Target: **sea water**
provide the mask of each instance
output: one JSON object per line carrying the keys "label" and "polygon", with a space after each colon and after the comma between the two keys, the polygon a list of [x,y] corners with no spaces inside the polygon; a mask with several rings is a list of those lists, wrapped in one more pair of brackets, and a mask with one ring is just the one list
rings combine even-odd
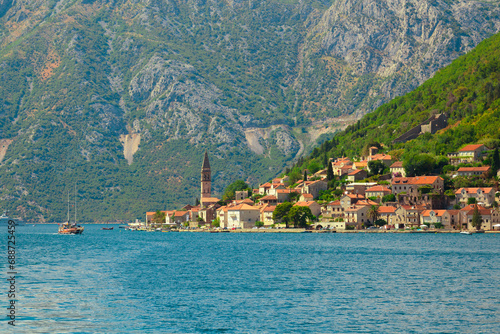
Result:
{"label": "sea water", "polygon": [[[358,233],[354,234],[189,233],[134,232],[116,228],[111,231],[100,230],[104,225],[86,225],[84,235],[58,235],[56,224],[16,227],[16,327],[8,325],[8,281],[1,285],[4,315],[0,324],[2,333],[297,333],[500,333],[500,235]],[[7,228],[0,234],[2,241],[0,260],[5,277],[8,271],[7,254]]]}

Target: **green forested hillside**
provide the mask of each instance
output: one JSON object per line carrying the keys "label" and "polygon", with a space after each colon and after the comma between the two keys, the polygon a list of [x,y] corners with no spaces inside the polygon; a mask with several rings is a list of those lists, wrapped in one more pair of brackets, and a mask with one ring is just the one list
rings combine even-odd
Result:
{"label": "green forested hillside", "polygon": [[[333,140],[326,142],[320,147],[316,148],[308,158],[301,161],[298,169],[321,165],[325,155],[330,157],[367,155],[367,147],[375,145],[383,147],[384,151],[405,159],[415,154],[428,153],[436,157],[443,156],[460,148],[466,144],[481,143],[490,148],[500,147],[500,33],[480,43],[471,51],[455,60],[448,66],[440,70],[430,79],[415,90],[403,96],[396,98],[385,104],[336,135]],[[448,117],[448,127],[433,134],[427,133],[405,143],[392,142],[407,131],[437,113],[445,113]]]}
{"label": "green forested hillside", "polygon": [[276,175],[325,137],[393,97],[413,89],[441,67],[500,30],[500,6],[495,2],[476,2],[472,5],[463,2],[423,0],[371,0],[365,1],[333,0],[207,1],[179,0],[77,0],[71,1],[24,0],[0,2],[0,209],[34,221],[61,221],[65,219],[67,191],[73,193],[76,184],[80,219],[84,221],[142,218],[145,211],[175,208],[194,201],[199,192],[199,172],[204,151],[208,150],[213,170],[214,194],[219,195],[233,180],[242,179],[252,185]]}

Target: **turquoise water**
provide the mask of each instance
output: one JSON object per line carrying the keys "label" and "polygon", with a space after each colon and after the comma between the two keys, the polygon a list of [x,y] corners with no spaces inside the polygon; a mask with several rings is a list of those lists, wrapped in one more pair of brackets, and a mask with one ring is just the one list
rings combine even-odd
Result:
{"label": "turquoise water", "polygon": [[[17,227],[18,304],[15,332],[7,323],[7,317],[0,324],[0,332],[33,333],[349,333],[500,333],[500,239],[500,235],[414,234],[268,234],[128,232],[117,228],[112,231],[101,231],[101,226],[87,225],[82,236],[56,235],[57,225]],[[4,280],[2,297],[5,313],[8,287]],[[2,230],[3,245],[1,253],[6,253],[8,235]],[[5,277],[7,269],[6,254],[0,259]]]}

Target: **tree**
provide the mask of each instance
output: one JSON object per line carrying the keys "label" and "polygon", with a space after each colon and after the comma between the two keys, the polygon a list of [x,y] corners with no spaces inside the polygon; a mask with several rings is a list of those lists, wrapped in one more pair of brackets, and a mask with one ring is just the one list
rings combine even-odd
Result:
{"label": "tree", "polygon": [[472,204],[476,204],[476,198],[472,197],[470,197],[467,199],[467,203],[468,205]]}
{"label": "tree", "polygon": [[303,179],[304,182],[308,181],[307,180],[307,170],[304,170]]}
{"label": "tree", "polygon": [[373,222],[374,222],[378,219],[379,215],[378,209],[380,208],[376,205],[372,205],[369,210],[367,214],[368,219],[369,219]]}
{"label": "tree", "polygon": [[333,180],[335,176],[334,175],[332,164],[331,162],[328,163],[327,174],[327,179],[328,181],[332,181]]}
{"label": "tree", "polygon": [[220,227],[220,218],[217,218],[213,220],[211,225],[214,227]]}
{"label": "tree", "polygon": [[481,216],[479,212],[479,209],[477,204],[475,204],[473,213],[471,225],[477,229],[475,230],[480,230],[482,224],[482,220]]}
{"label": "tree", "polygon": [[287,202],[277,205],[277,206],[273,212],[273,219],[275,222],[279,221],[283,221],[286,225],[287,229],[288,228],[289,218],[288,214],[293,206],[293,204],[289,202]]}
{"label": "tree", "polygon": [[387,221],[383,219],[376,219],[378,220],[374,221],[374,225],[377,226],[385,226],[387,223]]}
{"label": "tree", "polygon": [[428,154],[413,154],[406,158],[403,162],[403,166],[405,170],[407,177],[419,176],[420,175],[425,175],[434,169],[435,165],[435,159]]}
{"label": "tree", "polygon": [[261,221],[257,221],[255,224],[256,227],[260,227],[264,226],[264,222]]}
{"label": "tree", "polygon": [[293,206],[290,210],[288,215],[290,220],[294,223],[294,227],[298,226],[303,228],[307,227],[307,221],[315,219],[315,217],[312,213],[309,207],[303,206]]}
{"label": "tree", "polygon": [[396,201],[396,196],[393,194],[389,194],[384,196],[383,195],[382,201],[383,203],[388,202],[392,202]]}
{"label": "tree", "polygon": [[160,226],[164,224],[165,222],[165,216],[166,218],[165,212],[159,211],[160,210],[156,211],[153,217],[153,225],[158,226]]}
{"label": "tree", "polygon": [[385,167],[384,163],[378,160],[368,161],[368,169],[369,169],[371,174],[374,175],[378,175],[382,174],[385,168]]}
{"label": "tree", "polygon": [[500,169],[500,159],[498,147],[494,150],[491,161],[491,176],[496,176],[497,171]]}
{"label": "tree", "polygon": [[226,201],[230,201],[235,199],[235,192],[237,191],[241,191],[250,189],[250,187],[242,180],[236,180],[228,186],[226,188],[223,196],[223,200]]}

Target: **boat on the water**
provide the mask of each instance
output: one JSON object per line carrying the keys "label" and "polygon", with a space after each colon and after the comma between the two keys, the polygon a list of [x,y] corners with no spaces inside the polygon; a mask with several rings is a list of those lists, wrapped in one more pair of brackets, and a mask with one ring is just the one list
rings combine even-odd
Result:
{"label": "boat on the water", "polygon": [[11,218],[7,216],[7,211],[3,211],[5,212],[0,216],[0,226],[8,225],[9,220],[10,221],[14,221],[15,222],[15,226],[22,226],[26,225],[25,222],[18,218]]}
{"label": "boat on the water", "polygon": [[109,222],[107,222],[106,225],[106,227],[103,227],[102,230],[113,230],[114,227],[108,227]]}
{"label": "boat on the water", "polygon": [[461,231],[460,234],[468,235],[472,235],[474,233],[470,231],[464,230],[465,231]]}
{"label": "boat on the water", "polygon": [[61,224],[57,224],[59,225],[58,231],[58,234],[82,234],[84,230],[84,227],[77,225],[77,214],[76,203],[77,205],[76,198],[76,184],[75,187],[75,202],[74,206],[75,208],[75,212],[74,223],[70,223],[70,214],[69,195],[69,191],[68,194],[68,205],[67,222]]}
{"label": "boat on the water", "polygon": [[73,224],[69,222],[62,223],[64,224],[59,225],[58,233],[61,234],[82,234],[84,230],[84,227],[81,226],[76,224]]}

